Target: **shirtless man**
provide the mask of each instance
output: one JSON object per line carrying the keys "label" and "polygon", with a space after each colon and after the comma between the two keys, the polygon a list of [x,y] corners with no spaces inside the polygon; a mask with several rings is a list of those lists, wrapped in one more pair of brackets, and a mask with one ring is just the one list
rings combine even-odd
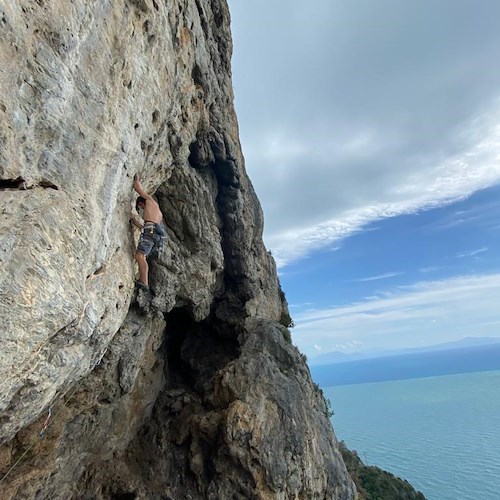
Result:
{"label": "shirtless man", "polygon": [[135,256],[139,269],[139,279],[136,283],[140,288],[149,289],[148,271],[149,269],[147,258],[154,249],[157,253],[161,247],[165,232],[162,221],[163,216],[158,204],[141,186],[138,175],[135,173],[133,188],[139,195],[136,202],[136,208],[139,212],[139,209],[143,210],[144,225],[133,215],[130,220],[137,227],[142,230],[139,242]]}

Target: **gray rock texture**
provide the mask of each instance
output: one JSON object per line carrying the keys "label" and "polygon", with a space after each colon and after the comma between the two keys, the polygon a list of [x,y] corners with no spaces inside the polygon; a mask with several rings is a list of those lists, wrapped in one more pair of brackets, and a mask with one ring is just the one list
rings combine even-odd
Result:
{"label": "gray rock texture", "polygon": [[[0,361],[0,498],[142,498],[146,499],[249,498],[355,498],[355,488],[344,466],[322,397],[315,390],[306,366],[279,320],[289,316],[272,259],[262,244],[263,214],[244,168],[232,95],[230,17],[225,0],[16,0],[0,3],[0,315],[2,323]],[[135,202],[131,179],[137,171],[146,190],[155,194],[165,216],[167,243],[150,268],[152,294],[134,291],[135,268],[133,255],[138,235],[128,222]],[[38,435],[50,413],[49,425]]]}

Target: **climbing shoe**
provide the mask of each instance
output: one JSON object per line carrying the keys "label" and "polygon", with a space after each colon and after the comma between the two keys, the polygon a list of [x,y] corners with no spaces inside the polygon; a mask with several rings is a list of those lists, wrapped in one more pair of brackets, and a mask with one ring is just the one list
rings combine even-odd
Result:
{"label": "climbing shoe", "polygon": [[144,283],[138,280],[135,282],[135,286],[139,289],[149,292],[150,290],[150,288]]}

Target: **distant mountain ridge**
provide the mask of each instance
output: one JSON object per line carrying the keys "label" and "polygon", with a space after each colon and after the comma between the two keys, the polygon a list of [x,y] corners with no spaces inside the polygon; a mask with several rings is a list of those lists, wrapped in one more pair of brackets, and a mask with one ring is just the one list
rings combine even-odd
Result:
{"label": "distant mountain ridge", "polygon": [[314,366],[326,365],[351,361],[380,358],[383,357],[397,356],[405,354],[413,354],[435,352],[443,351],[453,349],[460,349],[468,347],[500,344],[500,337],[466,337],[461,340],[443,343],[423,347],[389,350],[391,349],[374,349],[363,352],[346,353],[339,351],[334,351],[322,354],[310,360],[309,365]]}
{"label": "distant mountain ridge", "polygon": [[429,350],[413,350],[390,355],[361,359],[350,360],[327,364],[310,366],[312,376],[316,383],[323,387],[419,378],[486,371],[500,370],[500,342],[489,342],[470,345],[466,343],[447,343],[448,348]]}

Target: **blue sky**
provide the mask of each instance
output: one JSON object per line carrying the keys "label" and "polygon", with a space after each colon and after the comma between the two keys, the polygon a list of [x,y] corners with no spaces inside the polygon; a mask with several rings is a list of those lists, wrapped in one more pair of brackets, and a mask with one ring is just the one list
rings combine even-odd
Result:
{"label": "blue sky", "polygon": [[500,293],[500,185],[476,193],[466,200],[416,214],[399,216],[375,222],[330,248],[314,252],[308,257],[285,266],[281,278],[284,288],[288,291],[291,313],[298,325],[294,332],[296,343],[311,356],[330,351],[353,352],[367,349],[416,347],[451,341],[470,336],[500,336],[500,318],[498,303]]}
{"label": "blue sky", "polygon": [[233,79],[241,140],[247,168],[263,206],[266,221],[265,240],[277,260],[281,279],[296,325],[292,333],[295,343],[310,357],[334,350],[352,351],[420,346],[455,340],[465,336],[500,336],[500,316],[497,303],[500,296],[500,65],[500,2],[453,0],[408,2],[389,0],[351,2],[323,0],[308,5],[296,0],[276,2],[230,0],[234,44]]}

